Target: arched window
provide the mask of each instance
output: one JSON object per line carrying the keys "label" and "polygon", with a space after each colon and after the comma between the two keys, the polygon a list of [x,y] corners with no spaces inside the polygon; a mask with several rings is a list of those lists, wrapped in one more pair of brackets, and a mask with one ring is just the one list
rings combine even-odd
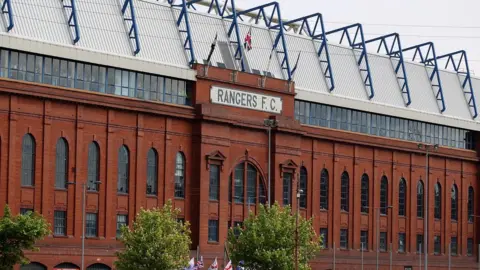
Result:
{"label": "arched window", "polygon": [[422,181],[420,179],[419,182],[417,184],[417,217],[422,218],[424,217],[424,186]]}
{"label": "arched window", "polygon": [[341,210],[349,212],[349,176],[347,172],[346,171],[342,173],[341,178]]}
{"label": "arched window", "polygon": [[458,190],[456,185],[454,184],[453,183],[451,190],[451,219],[457,221],[458,219]]}
{"label": "arched window", "polygon": [[87,267],[87,270],[110,270],[112,269],[108,266],[104,264],[98,263],[91,265]]}
{"label": "arched window", "polygon": [[368,213],[369,211],[369,178],[367,174],[363,174],[361,180],[361,212],[364,213]]}
{"label": "arched window", "polygon": [[398,215],[401,216],[406,216],[406,182],[404,178],[401,178],[399,185],[399,190],[398,207]]}
{"label": "arched window", "polygon": [[300,170],[300,190],[301,190],[299,203],[301,208],[306,208],[307,206],[307,172],[306,168],[302,166]]}
{"label": "arched window", "polygon": [[147,180],[146,193],[150,195],[156,195],[157,193],[157,179],[158,171],[157,167],[158,161],[158,156],[156,151],[153,147],[148,151],[147,158]]}
{"label": "arched window", "polygon": [[20,266],[20,270],[47,270],[47,267],[42,264],[35,262],[28,263],[30,264]]}
{"label": "arched window", "polygon": [[80,268],[76,265],[72,263],[70,263],[65,262],[60,264],[59,264],[54,267],[54,268],[67,269],[78,269]]}
{"label": "arched window", "polygon": [[388,192],[388,180],[386,176],[382,176],[381,180],[380,191],[380,213],[383,214],[387,214]]}
{"label": "arched window", "polygon": [[[231,197],[233,193],[233,201],[236,203],[244,203],[245,201],[249,204],[256,204],[258,200],[261,204],[265,204],[266,200],[266,190],[263,182],[263,178],[255,167],[251,164],[247,162],[242,162],[237,165],[234,169],[229,179],[229,200],[231,203],[232,199]],[[246,198],[244,191],[245,183],[247,191]],[[231,185],[233,180],[233,186]]]}
{"label": "arched window", "polygon": [[67,181],[68,175],[68,145],[67,141],[63,138],[59,138],[56,145],[56,169],[55,188],[64,189],[66,188]]}
{"label": "arched window", "polygon": [[30,134],[25,134],[22,141],[22,164],[21,171],[22,173],[21,178],[21,182],[22,186],[34,186],[35,168],[35,151],[36,145],[34,137]]}
{"label": "arched window", "polygon": [[128,193],[129,175],[129,152],[126,146],[122,145],[119,149],[118,154],[118,167],[117,188],[117,192],[122,193]]}
{"label": "arched window", "polygon": [[94,191],[98,191],[99,173],[100,168],[99,151],[99,147],[97,143],[92,141],[89,145],[88,152],[88,160],[87,177],[88,182],[87,186],[88,190]]}
{"label": "arched window", "polygon": [[441,187],[439,183],[438,182],[435,184],[434,191],[434,218],[439,219],[441,218]]}
{"label": "arched window", "polygon": [[178,198],[185,198],[185,158],[182,152],[178,152],[176,155],[175,179],[175,197]]}
{"label": "arched window", "polygon": [[469,222],[473,222],[474,218],[474,192],[473,187],[470,186],[468,189],[468,220]]}
{"label": "arched window", "polygon": [[328,210],[328,186],[329,178],[328,171],[325,169],[324,168],[321,172],[320,187],[320,209]]}

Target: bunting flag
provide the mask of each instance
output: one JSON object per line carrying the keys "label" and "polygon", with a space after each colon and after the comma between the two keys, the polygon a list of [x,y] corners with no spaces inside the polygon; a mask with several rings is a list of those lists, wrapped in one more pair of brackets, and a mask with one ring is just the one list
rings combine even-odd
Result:
{"label": "bunting flag", "polygon": [[218,266],[217,259],[216,257],[214,261],[209,268],[210,270],[214,270],[218,269]]}
{"label": "bunting flag", "polygon": [[193,257],[189,262],[188,266],[184,269],[186,270],[194,270],[196,269],[194,259]]}
{"label": "bunting flag", "polygon": [[236,269],[237,270],[244,270],[243,265],[244,265],[244,261],[242,261],[244,260],[240,261]]}
{"label": "bunting flag", "polygon": [[196,264],[197,269],[199,269],[204,268],[203,257],[202,255],[200,258],[201,259],[197,261],[197,266]]}
{"label": "bunting flag", "polygon": [[245,51],[249,52],[252,48],[252,37],[251,32],[252,28],[250,27],[244,40],[244,47]]}
{"label": "bunting flag", "polygon": [[230,260],[225,267],[224,270],[232,270],[232,264]]}

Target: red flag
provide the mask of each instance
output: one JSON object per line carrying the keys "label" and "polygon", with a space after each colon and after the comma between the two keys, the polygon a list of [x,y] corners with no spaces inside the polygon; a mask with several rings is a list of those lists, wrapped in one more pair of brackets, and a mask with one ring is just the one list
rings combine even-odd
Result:
{"label": "red flag", "polygon": [[248,51],[252,49],[252,41],[251,30],[251,26],[244,40],[244,47],[246,51]]}

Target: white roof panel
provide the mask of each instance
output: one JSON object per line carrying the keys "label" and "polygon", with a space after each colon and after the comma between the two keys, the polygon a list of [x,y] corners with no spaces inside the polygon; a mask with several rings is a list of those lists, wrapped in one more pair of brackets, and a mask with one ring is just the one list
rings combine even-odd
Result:
{"label": "white roof panel", "polygon": [[442,83],[444,99],[446,104],[446,110],[444,114],[454,117],[467,119],[472,118],[468,107],[466,101],[459,79],[458,75],[455,73],[444,71],[440,71],[440,75]]}
{"label": "white roof panel", "polygon": [[393,63],[391,59],[387,57],[372,54],[368,55],[368,59],[375,93],[375,95],[372,101],[399,107],[404,107],[405,103],[400,89],[399,83],[394,72]]}

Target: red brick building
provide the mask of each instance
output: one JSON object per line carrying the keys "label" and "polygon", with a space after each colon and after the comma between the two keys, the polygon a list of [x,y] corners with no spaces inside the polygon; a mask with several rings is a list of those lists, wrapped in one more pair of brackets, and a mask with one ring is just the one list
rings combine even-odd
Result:
{"label": "red brick building", "polygon": [[[470,269],[477,267],[478,225],[478,132],[480,125],[476,116],[477,106],[474,101],[464,101],[454,73],[443,71],[433,74],[444,78],[444,94],[428,81],[430,69],[412,62],[404,62],[410,82],[409,104],[402,108],[406,93],[396,80],[403,80],[390,65],[390,59],[376,54],[367,54],[373,63],[367,74],[353,62],[355,55],[350,48],[330,45],[332,73],[315,81],[315,72],[324,68],[307,56],[295,64],[296,72],[277,57],[264,77],[255,68],[264,64],[257,57],[267,59],[268,53],[255,55],[255,43],[244,59],[224,56],[229,50],[221,36],[213,55],[213,66],[177,64],[180,40],[170,40],[173,58],[165,60],[169,53],[161,46],[158,53],[149,46],[153,34],[139,36],[145,49],[134,58],[121,52],[139,45],[125,40],[125,33],[116,32],[104,25],[94,30],[88,27],[76,47],[51,40],[47,34],[38,38],[29,37],[22,26],[37,19],[19,16],[17,26],[0,38],[0,208],[8,204],[15,214],[32,210],[44,215],[52,225],[52,234],[37,244],[41,251],[27,254],[33,263],[21,269],[81,269],[81,255],[83,191],[85,187],[85,245],[84,268],[89,269],[114,269],[115,254],[121,247],[116,237],[119,226],[131,224],[141,208],[160,207],[169,199],[181,210],[181,216],[192,224],[192,254],[200,253],[208,266],[216,256],[222,264],[224,259],[224,244],[229,226],[241,223],[250,211],[257,211],[260,204],[268,202],[269,174],[271,181],[271,200],[290,205],[307,218],[313,218],[314,231],[325,236],[325,247],[312,262],[312,269],[362,269],[374,269],[378,261],[382,269],[417,269],[424,264],[424,237],[427,230],[428,263],[431,269]],[[211,46],[198,35],[200,25],[220,20],[214,16],[186,10],[192,20],[192,40],[204,49]],[[167,5],[126,0],[127,5],[136,5],[139,24],[153,18],[150,9],[161,14],[171,12]],[[299,43],[312,40],[291,33],[280,34],[272,32],[288,42],[279,45],[260,36],[256,41],[281,46],[305,47]],[[109,14],[109,6],[77,1],[79,17],[94,7],[102,14]],[[104,33],[103,41],[118,35],[124,39],[114,48],[95,40],[89,31]],[[45,8],[48,16],[58,15],[55,7],[30,4],[29,8]],[[66,25],[56,25],[59,37],[69,39]],[[374,90],[367,77],[373,78],[378,97],[366,98]],[[247,63],[251,66],[244,72],[229,67]],[[265,120],[274,125],[269,139]],[[197,59],[207,59],[207,50],[197,54]],[[232,21],[246,34],[249,27]],[[123,13],[104,18],[113,22]],[[474,86],[480,86],[480,79],[470,78]],[[13,4],[12,13],[25,7]],[[264,28],[255,28],[258,34],[269,30]],[[189,48],[185,54],[180,47],[181,56],[189,57]],[[140,33],[154,30],[140,27]],[[317,84],[324,90],[313,91]]]}

